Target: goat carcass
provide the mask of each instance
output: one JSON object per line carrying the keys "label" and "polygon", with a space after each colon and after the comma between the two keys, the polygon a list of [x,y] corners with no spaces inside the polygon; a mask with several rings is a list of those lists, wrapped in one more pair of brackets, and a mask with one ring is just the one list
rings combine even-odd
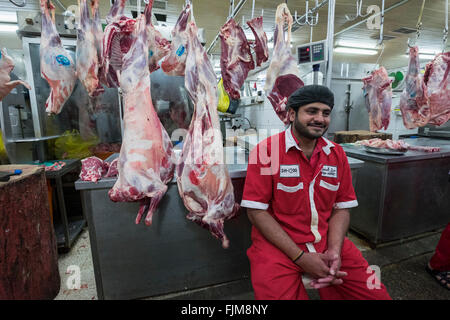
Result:
{"label": "goat carcass", "polygon": [[87,0],[80,0],[80,22],[77,31],[76,62],[77,60],[76,68],[77,76],[91,97],[100,95],[104,90],[100,83],[98,75],[99,67],[99,63],[98,50],[99,46],[97,43],[98,40],[96,34],[97,30],[93,18],[91,21]]}
{"label": "goat carcass", "polygon": [[250,70],[254,69],[254,62],[251,54],[249,45],[244,32],[240,26],[231,17],[221,29],[219,34],[221,39],[221,57],[220,64],[224,88],[232,99],[240,99],[240,90]]}
{"label": "goat carcass", "polygon": [[151,224],[154,211],[167,190],[167,184],[173,177],[175,162],[172,144],[153,107],[150,92],[150,73],[148,67],[148,27],[151,17],[149,4],[145,10],[145,16],[141,16],[138,20],[135,33],[135,40],[128,53],[124,56],[121,77],[121,87],[123,91],[124,105],[124,134],[118,162],[118,179],[113,187],[109,192],[109,196],[112,201],[125,201],[129,202],[140,201],[141,205],[136,220],[136,224],[140,222],[142,215],[148,212],[145,219],[146,226]]}
{"label": "goat carcass", "polygon": [[362,79],[364,86],[363,88],[366,99],[366,105],[369,115],[369,121],[370,131],[375,132],[383,128],[387,129],[389,125],[392,100],[392,96],[391,79],[389,79],[388,74],[385,68],[383,67],[373,71],[371,75]]}
{"label": "goat carcass", "polygon": [[19,80],[10,81],[10,74],[14,68],[14,62],[12,58],[8,55],[6,49],[4,48],[0,50],[0,101],[14,89],[18,85],[23,85],[30,90],[32,88],[25,81]]}
{"label": "goat carcass", "polygon": [[186,28],[188,20],[190,13],[190,6],[188,3],[181,13],[178,19],[172,32],[172,40],[170,48],[170,52],[164,59],[161,63],[161,67],[164,72],[169,75],[178,76],[183,76],[185,71],[185,64],[187,55],[186,50],[187,36],[186,32]]}
{"label": "goat carcass", "polygon": [[[41,0],[40,5],[42,16],[42,30],[40,46],[40,60],[41,76],[48,82],[51,91],[45,105],[47,114],[59,114],[64,104],[70,96],[74,88],[77,79],[76,77],[75,66],[72,58],[63,46],[54,22],[54,12],[55,8],[51,2],[46,0]],[[52,12],[52,17],[50,17],[50,9]]]}
{"label": "goat carcass", "polygon": [[177,177],[178,189],[185,206],[190,213],[186,217],[210,231],[214,237],[220,239],[224,248],[229,247],[229,242],[223,230],[224,221],[235,216],[239,210],[239,206],[235,201],[233,188],[227,167],[224,163],[223,154],[222,137],[217,109],[217,89],[215,73],[206,53],[197,36],[197,27],[192,21],[187,28],[188,40],[187,55],[185,75],[185,86],[194,104],[194,113],[184,143],[180,162],[177,166]]}
{"label": "goat carcass", "polygon": [[428,105],[430,109],[430,119],[428,123],[434,125],[439,126],[447,122],[450,118],[450,79],[449,75],[450,67],[450,52],[438,54],[431,62],[427,64],[424,76],[424,82],[427,89],[428,101]]}
{"label": "goat carcass", "polygon": [[263,17],[261,16],[253,19],[247,22],[248,27],[249,26],[253,33],[255,37],[255,42],[254,49],[256,57],[256,65],[259,66],[264,62],[268,60],[269,55],[268,46],[268,41],[267,36],[263,29]]}
{"label": "goat carcass", "polygon": [[422,77],[420,74],[420,68],[418,47],[411,47],[409,51],[410,57],[407,74],[405,80],[405,87],[402,93],[400,101],[400,108],[402,115],[404,126],[408,129],[412,129],[417,127],[421,127],[427,124],[430,118],[430,110],[427,99],[427,90]]}
{"label": "goat carcass", "polygon": [[[290,94],[304,85],[300,78],[296,59],[291,55],[290,42],[293,19],[286,4],[283,3],[277,6],[276,17],[276,28],[274,34],[274,40],[275,44],[272,59],[266,74],[266,81],[264,89],[276,113],[285,124],[289,124],[286,107],[287,100]],[[285,37],[284,26],[286,21],[288,25],[287,38],[285,41]]]}
{"label": "goat carcass", "polygon": [[122,61],[125,54],[129,51],[130,47],[134,40],[133,35],[134,26],[136,21],[124,15],[124,11],[126,0],[116,0],[113,5],[106,19],[108,23],[104,30],[103,43],[102,70],[103,74],[101,80],[109,87],[120,87],[118,75],[122,69]]}

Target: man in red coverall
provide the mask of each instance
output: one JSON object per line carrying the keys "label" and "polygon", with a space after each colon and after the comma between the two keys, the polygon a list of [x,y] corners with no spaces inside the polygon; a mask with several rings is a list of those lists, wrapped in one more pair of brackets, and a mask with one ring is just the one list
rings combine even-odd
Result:
{"label": "man in red coverall", "polygon": [[357,200],[352,185],[350,168],[344,151],[340,146],[323,137],[330,123],[330,116],[334,102],[334,95],[327,87],[316,85],[301,87],[289,97],[287,105],[291,126],[283,132],[272,136],[258,144],[251,152],[241,206],[246,207],[252,226],[252,244],[247,253],[250,261],[252,283],[256,299],[309,299],[303,281],[310,277],[309,284],[318,290],[322,299],[390,299],[385,287],[378,279],[355,245],[345,237],[349,224],[349,208],[357,206]]}
{"label": "man in red coverall", "polygon": [[426,269],[439,283],[441,285],[449,290],[450,290],[450,222],[446,227],[442,233],[434,254],[427,265]]}

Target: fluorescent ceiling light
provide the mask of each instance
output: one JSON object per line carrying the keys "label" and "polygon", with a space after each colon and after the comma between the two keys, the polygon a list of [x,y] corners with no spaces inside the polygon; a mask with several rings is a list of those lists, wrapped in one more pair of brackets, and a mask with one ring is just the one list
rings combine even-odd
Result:
{"label": "fluorescent ceiling light", "polygon": [[419,54],[419,59],[426,60],[431,60],[435,58],[435,55],[433,54]]}
{"label": "fluorescent ceiling light", "polygon": [[16,32],[14,31],[18,30],[18,26],[13,24],[10,24],[0,23],[0,32]]}
{"label": "fluorescent ceiling light", "polygon": [[333,51],[340,53],[358,54],[363,55],[374,55],[378,53],[378,51],[377,50],[369,49],[358,48],[346,47],[337,47],[333,49],[335,50]]}
{"label": "fluorescent ceiling light", "polygon": [[268,47],[269,49],[273,49],[274,45],[274,43],[272,42],[268,42]]}
{"label": "fluorescent ceiling light", "polygon": [[16,12],[2,11],[0,11],[0,22],[17,23],[17,16]]}
{"label": "fluorescent ceiling light", "polygon": [[377,47],[377,43],[365,42],[358,42],[346,40],[340,40],[337,42],[337,46],[350,47],[354,48],[371,49],[376,49]]}

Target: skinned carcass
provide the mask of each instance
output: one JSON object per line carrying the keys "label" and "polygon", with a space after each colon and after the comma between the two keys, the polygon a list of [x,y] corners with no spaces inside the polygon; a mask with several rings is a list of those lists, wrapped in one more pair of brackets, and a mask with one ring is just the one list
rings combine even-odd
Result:
{"label": "skinned carcass", "polygon": [[23,85],[31,91],[30,85],[24,81],[18,80],[11,81],[10,74],[14,68],[14,62],[12,58],[8,55],[6,49],[4,48],[0,50],[0,101],[12,91],[15,87],[19,85]]}
{"label": "skinned carcass", "polygon": [[382,67],[373,71],[369,76],[362,79],[364,84],[363,88],[366,102],[366,107],[369,114],[369,121],[370,131],[375,132],[381,129],[387,129],[389,125],[392,100],[392,89],[391,85],[392,81],[388,76],[386,68]]}
{"label": "skinned carcass", "polygon": [[134,40],[133,35],[134,26],[136,21],[124,15],[124,11],[126,0],[116,0],[111,8],[106,20],[108,24],[105,28],[103,38],[102,72],[103,72],[101,79],[105,85],[112,88],[120,86],[119,81],[119,76],[122,70],[122,63],[124,55],[129,51],[130,47]]}
{"label": "skinned carcass", "polygon": [[[46,0],[40,0],[40,5],[42,16],[42,30],[40,46],[40,61],[41,75],[48,83],[50,87],[50,94],[45,105],[47,114],[59,114],[68,98],[69,98],[73,90],[77,80],[76,75],[75,66],[72,58],[64,48],[54,23],[54,12],[55,8],[51,2]],[[51,10],[52,17],[49,15]]]}
{"label": "skinned carcass", "polygon": [[[300,78],[299,71],[296,59],[291,55],[290,42],[293,19],[286,4],[283,3],[277,6],[276,17],[276,28],[274,34],[274,42],[275,44],[272,59],[266,74],[266,81],[264,89],[277,115],[283,123],[288,124],[289,120],[287,114],[286,106],[288,97],[296,90],[304,85]],[[288,22],[287,39],[285,39],[284,24]],[[278,80],[281,76],[282,78]]]}
{"label": "skinned carcass", "polygon": [[224,88],[232,99],[240,99],[240,90],[250,70],[254,69],[254,63],[250,48],[244,32],[241,27],[237,24],[233,18],[230,18],[221,29],[219,34],[221,39],[221,56],[220,65]]}
{"label": "skinned carcass", "polygon": [[383,140],[379,138],[372,138],[374,139],[362,140],[358,141],[354,144],[359,145],[367,146],[375,148],[384,148],[393,150],[406,151],[406,150],[426,152],[439,152],[441,148],[437,147],[419,146],[414,146],[407,143],[403,140],[393,140],[389,139]]}
{"label": "skinned carcass", "polygon": [[86,0],[80,0],[80,22],[77,31],[77,37],[76,58],[77,62],[76,67],[77,76],[91,97],[98,96],[105,91],[100,83],[98,75],[99,67],[98,47],[96,33],[98,31],[93,19],[90,18],[89,7]]}
{"label": "skinned carcass", "polygon": [[[164,57],[169,54],[171,48],[171,44],[167,39],[163,38],[161,34],[153,25],[150,20],[150,23],[147,23],[149,30],[148,29],[149,43],[149,71],[153,72],[159,69],[160,67],[158,63]],[[149,7],[151,8],[153,4],[153,0],[149,0]]]}
{"label": "skinned carcass", "polygon": [[170,52],[164,59],[161,63],[161,68],[166,74],[174,76],[183,76],[185,71],[185,64],[187,56],[186,47],[187,39],[186,28],[188,21],[190,13],[190,6],[188,3],[181,13],[178,19],[172,32],[172,41],[170,47]]}
{"label": "skinned carcass", "polygon": [[229,247],[229,241],[224,232],[224,221],[233,217],[238,213],[239,206],[235,201],[233,187],[226,164],[224,164],[223,154],[222,137],[217,109],[217,89],[215,73],[206,53],[197,36],[197,27],[193,21],[187,27],[188,40],[185,76],[185,86],[194,104],[194,113],[184,143],[180,161],[177,166],[177,180],[179,193],[189,213],[186,217],[207,229],[217,238],[221,241],[224,248]]}
{"label": "skinned carcass", "polygon": [[426,67],[424,77],[424,83],[427,89],[428,105],[431,113],[430,117],[429,124],[439,126],[447,122],[450,118],[450,79],[449,75],[450,67],[450,52],[438,54]]}
{"label": "skinned carcass", "polygon": [[120,83],[123,91],[124,107],[124,134],[118,162],[118,179],[113,187],[109,192],[109,196],[112,201],[141,202],[140,208],[135,223],[139,223],[142,217],[146,212],[145,225],[151,225],[154,211],[167,190],[167,184],[173,177],[175,165],[175,159],[172,144],[166,131],[162,125],[152,104],[150,92],[150,73],[148,67],[148,27],[152,14],[148,14],[151,8],[148,4],[143,15],[138,18],[134,37],[135,39],[128,53],[124,56]]}
{"label": "skinned carcass", "polygon": [[402,115],[404,126],[408,129],[425,126],[428,122],[431,114],[427,99],[427,89],[420,74],[420,68],[418,47],[411,47],[409,51],[410,57],[407,74],[405,80],[405,87],[402,93],[400,101],[400,108]]}
{"label": "skinned carcass", "polygon": [[256,57],[256,65],[259,66],[264,62],[268,60],[269,57],[268,42],[267,36],[263,29],[263,17],[261,16],[253,19],[247,22],[248,27],[249,26],[255,37],[255,44],[253,47]]}

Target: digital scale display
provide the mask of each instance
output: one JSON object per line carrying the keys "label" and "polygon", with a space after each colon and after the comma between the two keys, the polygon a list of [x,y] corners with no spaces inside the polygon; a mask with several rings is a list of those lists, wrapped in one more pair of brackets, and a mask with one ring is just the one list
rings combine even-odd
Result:
{"label": "digital scale display", "polygon": [[315,64],[326,61],[326,44],[325,46],[326,41],[322,41],[320,42],[311,43],[304,45],[298,46],[297,49],[298,60],[298,64],[304,64],[313,63]]}

